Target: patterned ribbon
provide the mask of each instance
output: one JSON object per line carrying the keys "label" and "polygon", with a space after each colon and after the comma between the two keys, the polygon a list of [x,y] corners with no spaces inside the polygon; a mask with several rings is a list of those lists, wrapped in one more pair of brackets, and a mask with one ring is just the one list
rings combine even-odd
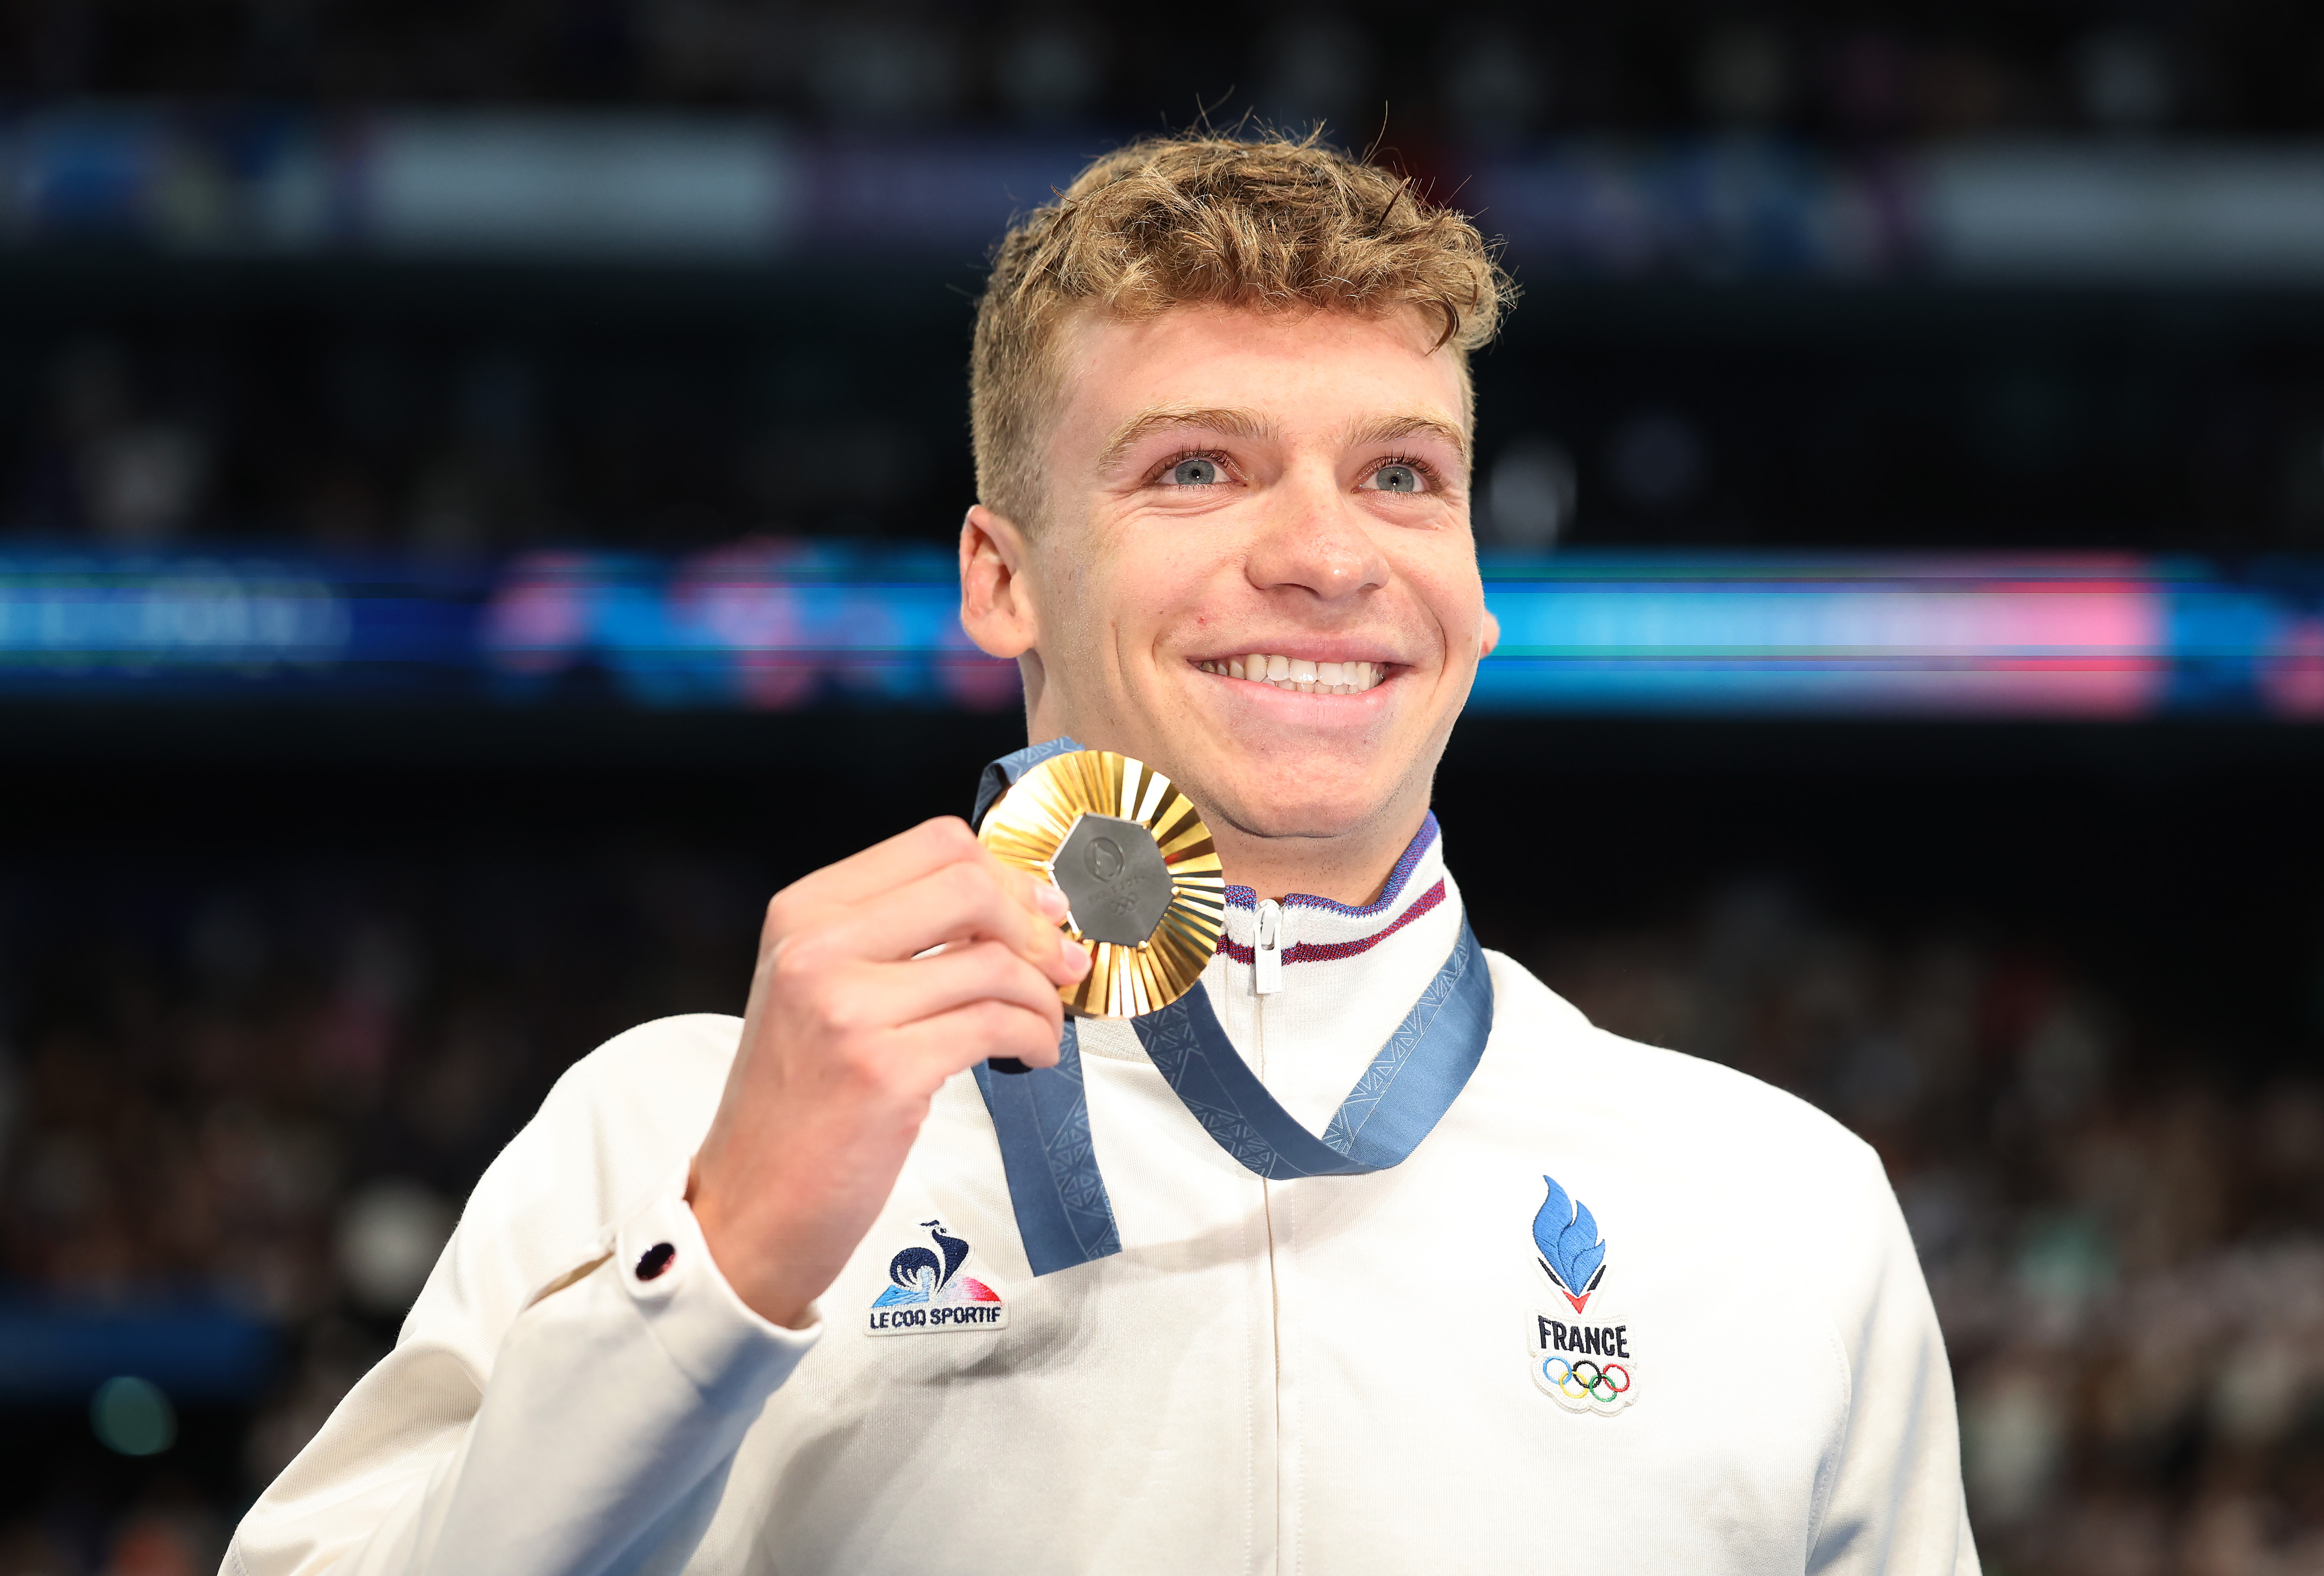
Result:
{"label": "patterned ribbon", "polygon": [[995,1063],[979,1063],[973,1070],[999,1137],[1012,1207],[1033,1272],[1037,1276],[1120,1252],[1121,1244],[1103,1179],[1093,1152],[1075,1025],[1068,1018],[1061,1037],[1059,1061],[1053,1068],[1033,1069],[1011,1058],[1016,1074],[998,1070]]}
{"label": "patterned ribbon", "polygon": [[1302,1127],[1269,1093],[1225,1035],[1200,984],[1169,1006],[1131,1022],[1156,1067],[1213,1139],[1245,1167],[1268,1179],[1360,1175],[1393,1166],[1407,1157],[1441,1119],[1465,1084],[1481,1055],[1492,1021],[1493,992],[1479,945],[1464,919],[1451,954],[1340,1106],[1320,1138]]}
{"label": "patterned ribbon", "polygon": [[[1480,947],[1464,919],[1450,955],[1342,1102],[1321,1138],[1301,1127],[1265,1088],[1228,1039],[1200,983],[1167,1008],[1132,1021],[1133,1030],[1166,1081],[1213,1138],[1247,1169],[1269,1179],[1365,1174],[1397,1165],[1434,1128],[1465,1085],[1482,1055],[1493,1016],[1492,989]],[[1055,1068],[1029,1069],[1013,1059],[978,1064],[973,1073],[994,1123],[1017,1221],[1033,1273],[1038,1276],[1120,1251],[1120,1240],[1093,1144],[1075,1026],[1067,1020]],[[1013,753],[986,768],[974,809],[977,821],[1007,785],[1038,761],[1081,747],[1063,738]]]}

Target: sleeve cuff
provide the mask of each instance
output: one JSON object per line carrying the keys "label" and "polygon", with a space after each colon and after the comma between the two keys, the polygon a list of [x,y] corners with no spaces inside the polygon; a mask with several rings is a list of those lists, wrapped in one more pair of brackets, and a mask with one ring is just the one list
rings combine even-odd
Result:
{"label": "sleeve cuff", "polygon": [[820,1335],[820,1322],[800,1331],[780,1326],[755,1313],[738,1296],[713,1259],[696,1218],[684,1199],[682,1179],[618,1230],[611,1266],[632,1304],[662,1350],[707,1397],[754,1404],[782,1383]]}

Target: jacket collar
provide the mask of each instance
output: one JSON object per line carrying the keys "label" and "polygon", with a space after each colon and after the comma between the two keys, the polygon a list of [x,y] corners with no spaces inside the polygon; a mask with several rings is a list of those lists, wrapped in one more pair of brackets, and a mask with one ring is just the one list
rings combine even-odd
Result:
{"label": "jacket collar", "polygon": [[[1282,899],[1286,965],[1338,961],[1363,954],[1441,906],[1448,895],[1438,824],[1432,811],[1392,871],[1379,898],[1364,907],[1349,906],[1313,895],[1291,894]],[[1218,953],[1237,963],[1250,964],[1257,931],[1257,894],[1250,887],[1231,884],[1225,889],[1229,910]]]}

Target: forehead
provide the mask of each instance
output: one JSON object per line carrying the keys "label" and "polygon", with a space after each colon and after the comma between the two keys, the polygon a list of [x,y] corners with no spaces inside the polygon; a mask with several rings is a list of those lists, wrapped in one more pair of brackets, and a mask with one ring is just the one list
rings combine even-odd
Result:
{"label": "forehead", "polygon": [[1142,410],[1176,406],[1262,410],[1286,432],[1358,428],[1386,416],[1427,415],[1466,431],[1470,419],[1466,369],[1457,351],[1434,346],[1435,330],[1416,309],[1370,319],[1341,310],[1259,311],[1192,305],[1135,319],[1092,311],[1065,324],[1058,339],[1062,393],[1054,434],[1060,460],[1088,462],[1120,427]]}

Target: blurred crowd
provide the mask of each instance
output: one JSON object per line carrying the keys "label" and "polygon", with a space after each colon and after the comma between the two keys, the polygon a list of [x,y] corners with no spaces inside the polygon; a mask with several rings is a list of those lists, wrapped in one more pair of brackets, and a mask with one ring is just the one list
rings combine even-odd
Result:
{"label": "blurred crowd", "polygon": [[[459,7],[217,0],[169,6],[23,0],[0,11],[0,544],[60,541],[132,548],[252,542],[469,560],[549,541],[680,551],[755,535],[945,539],[969,494],[963,364],[979,254],[1005,220],[1102,146],[1166,125],[1321,123],[1482,215],[1532,300],[1480,373],[1480,529],[1496,545],[2085,547],[2312,551],[2324,539],[2324,443],[2307,228],[2282,218],[2313,196],[2303,161],[2324,124],[2324,19],[2283,4],[2042,8],[1630,7],[1596,14],[1458,7],[1408,48],[1406,17],[1383,5],[1268,7],[1178,41],[1130,13],[1064,5],[835,6],[737,0],[511,0]],[[651,198],[624,223],[655,233],[674,224],[657,197],[734,179],[784,214],[741,251],[606,253],[558,227],[608,197],[620,169]],[[756,176],[672,152],[686,127],[752,128]],[[1983,275],[1955,210],[2040,219]],[[488,226],[460,243],[427,228],[482,207],[540,226],[530,252]],[[2017,133],[2063,137],[2080,162],[1978,163]],[[434,157],[386,164],[389,111]],[[2041,281],[2040,300],[1923,285]],[[395,240],[390,190],[437,218]],[[2193,190],[2252,210],[2227,234]],[[465,127],[466,157],[420,135],[439,121]],[[1954,174],[1907,165],[1936,148],[1963,152]]]}
{"label": "blurred crowd", "polygon": [[[318,351],[296,328],[221,338],[194,325],[163,336],[92,332],[1,361],[0,478],[5,526],[32,541],[80,540],[123,549],[180,547],[205,539],[285,543],[337,555],[398,552],[439,560],[475,559],[555,539],[681,548],[803,520],[846,536],[882,524],[927,467],[890,417],[846,419],[856,395],[844,366],[811,363],[827,410],[820,421],[782,396],[736,386],[760,369],[742,357],[706,355],[682,338],[650,350],[610,349],[594,356],[464,336],[399,336],[352,328]],[[963,379],[948,367],[927,395],[959,406]]]}
{"label": "blurred crowd", "polygon": [[[81,544],[124,551],[249,547],[459,566],[551,544],[682,553],[761,535],[948,545],[973,485],[964,434],[963,310],[935,322],[912,316],[936,285],[900,291],[893,317],[867,322],[809,293],[798,327],[779,330],[753,313],[613,329],[585,314],[500,332],[459,320],[390,331],[349,309],[320,318],[254,316],[226,335],[202,320],[0,339],[0,551]],[[1882,336],[1798,335],[1741,374],[1720,344],[1536,343],[1486,356],[1479,370],[1482,421],[1472,513],[1482,545],[1535,552],[1564,544],[2314,550],[2324,538],[2324,396],[2291,341],[2257,355],[2258,325],[2222,333],[2198,354],[2173,336],[2052,345],[2029,363],[2019,320],[2006,316],[1934,341],[1906,313]]]}
{"label": "blurred crowd", "polygon": [[[213,1570],[242,1498],[272,1477],[385,1345],[434,1259],[475,1175],[529,1116],[563,1066],[624,1026],[679,1010],[739,1010],[764,890],[737,866],[641,854],[595,861],[461,860],[410,871],[349,864],[283,870],[218,886],[125,870],[11,872],[0,894],[0,1295],[94,1310],[189,1297],[252,1314],[281,1331],[276,1375],[215,1462],[157,1456],[161,1471],[131,1490],[60,1470],[42,1505],[0,1521],[0,1576],[170,1576]],[[34,1460],[69,1461],[61,1446]]]}
{"label": "blurred crowd", "polygon": [[[207,1570],[239,1504],[288,1460],[391,1336],[474,1178],[570,1059],[627,1024],[669,1011],[738,1009],[762,885],[750,871],[678,854],[639,853],[558,862],[485,858],[388,867],[314,862],[226,884],[114,871],[68,880],[20,872],[0,894],[6,1121],[0,1157],[0,1262],[14,1293],[115,1304],[192,1289],[273,1321],[286,1332],[278,1375],[237,1421],[241,1459],[199,1488],[165,1475],[97,1515],[35,1505],[0,1525],[0,1576]],[[2286,1047],[2187,1044],[2163,1037],[2061,952],[1955,931],[1906,937],[1821,916],[1780,883],[1726,888],[1689,918],[1646,928],[1556,935],[1514,947],[1603,1026],[1729,1063],[1812,1099],[1868,1138],[1885,1157],[1926,1268],[1957,1371],[1972,1511],[1992,1571],[2261,1576],[2324,1569],[2324,1088]]]}
{"label": "blurred crowd", "polygon": [[26,96],[161,94],[270,99],[761,104],[840,125],[1085,122],[1139,125],[1223,102],[1286,119],[1324,118],[1354,136],[1380,120],[1385,102],[1404,135],[1489,138],[1574,125],[1775,124],[1840,135],[1945,134],[2013,127],[2311,129],[2319,124],[2324,33],[2302,8],[2249,0],[2195,7],[1886,7],[1865,15],[1794,4],[1746,10],[1655,5],[1583,13],[1474,4],[1430,19],[1427,48],[1408,50],[1409,14],[1383,4],[1273,5],[1238,14],[1232,26],[1197,26],[1111,8],[1054,4],[844,5],[749,0],[503,0],[471,7],[217,0],[189,5],[112,5],[90,0],[23,0],[0,12],[0,93]]}

